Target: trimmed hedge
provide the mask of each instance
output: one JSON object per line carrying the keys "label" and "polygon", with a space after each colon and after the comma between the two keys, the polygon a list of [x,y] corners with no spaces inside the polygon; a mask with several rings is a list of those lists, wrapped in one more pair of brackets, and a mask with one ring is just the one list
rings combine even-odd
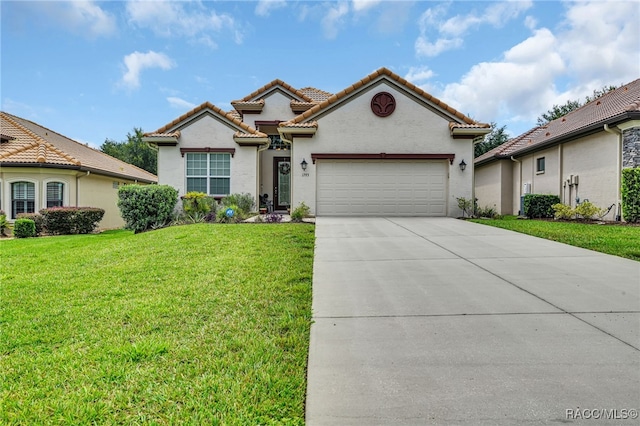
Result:
{"label": "trimmed hedge", "polygon": [[36,236],[40,235],[46,232],[46,227],[45,220],[44,216],[39,213],[20,213],[17,215],[17,219],[24,218],[33,220],[35,224],[36,228]]}
{"label": "trimmed hedge", "polygon": [[640,222],[640,167],[628,168],[622,170],[622,207],[623,217],[625,221],[632,223]]}
{"label": "trimmed hedge", "polygon": [[35,222],[31,219],[21,218],[23,219],[17,219],[15,220],[13,233],[16,238],[27,238],[36,236],[36,227]]}
{"label": "trimmed hedge", "polygon": [[126,223],[125,227],[137,233],[166,226],[172,219],[174,209],[178,200],[178,191],[173,187],[166,185],[126,185],[120,187],[118,191],[119,200],[117,204]]}
{"label": "trimmed hedge", "polygon": [[103,218],[105,211],[104,209],[88,207],[54,207],[40,210],[40,214],[44,217],[44,226],[49,234],[55,234],[64,235],[75,234],[87,234],[92,232],[97,228],[98,224]]}
{"label": "trimmed hedge", "polygon": [[526,194],[524,197],[524,215],[530,218],[554,218],[554,212],[553,205],[560,203],[560,199],[557,195],[535,194]]}

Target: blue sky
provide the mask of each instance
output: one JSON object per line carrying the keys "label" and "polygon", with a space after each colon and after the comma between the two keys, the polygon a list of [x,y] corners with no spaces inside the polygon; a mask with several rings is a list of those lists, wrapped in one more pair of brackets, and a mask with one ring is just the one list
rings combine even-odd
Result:
{"label": "blue sky", "polygon": [[228,111],[231,103],[278,77],[296,88],[312,86],[335,94],[383,65],[475,119],[505,125],[514,136],[534,126],[538,116],[556,104],[583,97],[606,85],[619,85],[640,78],[640,1],[520,1],[498,2],[453,1],[233,1],[75,1],[1,1],[1,13],[1,61],[0,98],[2,110],[37,122],[74,139],[98,147],[107,139],[124,140],[135,126],[151,132],[207,100]]}

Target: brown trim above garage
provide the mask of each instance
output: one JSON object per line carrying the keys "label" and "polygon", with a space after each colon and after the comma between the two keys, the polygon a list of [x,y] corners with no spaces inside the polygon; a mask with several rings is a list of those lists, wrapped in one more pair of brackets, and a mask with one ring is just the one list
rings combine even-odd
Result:
{"label": "brown trim above garage", "polygon": [[204,152],[223,153],[230,153],[233,158],[235,153],[235,148],[220,148],[204,147],[202,148],[180,148],[180,153],[183,158],[185,153],[200,153]]}
{"label": "brown trim above garage", "polygon": [[456,154],[416,154],[394,153],[323,153],[312,153],[311,156],[314,165],[317,159],[324,160],[444,160],[448,160],[452,165]]}

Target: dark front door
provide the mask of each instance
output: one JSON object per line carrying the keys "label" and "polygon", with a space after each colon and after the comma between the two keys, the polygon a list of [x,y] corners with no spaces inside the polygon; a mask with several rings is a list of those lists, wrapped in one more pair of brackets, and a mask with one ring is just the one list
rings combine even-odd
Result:
{"label": "dark front door", "polygon": [[289,157],[275,157],[274,160],[273,180],[274,208],[276,210],[287,210],[290,206],[290,189],[291,165]]}

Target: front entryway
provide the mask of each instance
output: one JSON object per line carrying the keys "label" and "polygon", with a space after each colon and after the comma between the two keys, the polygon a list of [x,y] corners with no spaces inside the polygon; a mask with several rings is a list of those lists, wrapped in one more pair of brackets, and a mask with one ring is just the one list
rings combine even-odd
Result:
{"label": "front entryway", "polygon": [[290,186],[291,182],[291,163],[289,157],[275,157],[273,163],[273,178],[274,210],[285,210],[290,208],[291,194],[291,190]]}

